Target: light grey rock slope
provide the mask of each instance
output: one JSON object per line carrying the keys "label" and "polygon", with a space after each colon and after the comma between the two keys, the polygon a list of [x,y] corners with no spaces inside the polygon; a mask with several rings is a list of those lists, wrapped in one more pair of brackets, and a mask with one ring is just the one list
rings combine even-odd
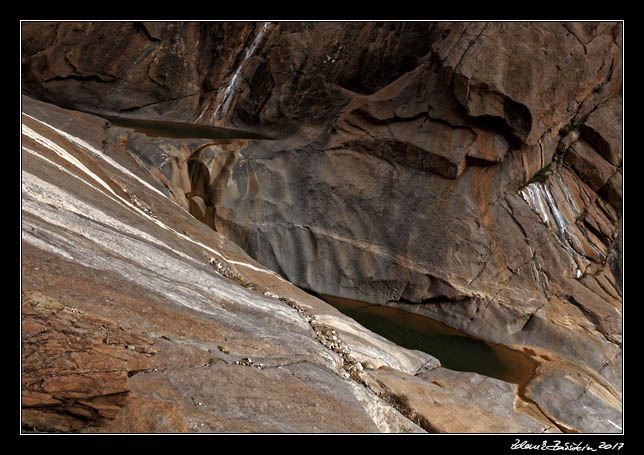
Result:
{"label": "light grey rock slope", "polygon": [[[292,298],[307,309],[313,299],[259,264],[197,220],[169,198],[167,190],[157,183],[120,147],[102,119],[63,110],[23,98],[22,165],[23,428],[36,431],[215,432],[333,432],[423,431],[367,390],[357,391],[341,355],[322,345],[310,321],[285,301]],[[381,353],[392,366],[405,365],[408,372],[432,359],[427,355],[400,349],[363,329],[361,341],[387,347]],[[326,312],[336,311],[323,304]]]}

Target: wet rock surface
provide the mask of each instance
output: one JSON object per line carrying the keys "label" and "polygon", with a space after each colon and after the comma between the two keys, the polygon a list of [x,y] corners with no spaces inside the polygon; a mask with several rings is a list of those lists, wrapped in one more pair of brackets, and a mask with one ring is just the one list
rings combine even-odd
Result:
{"label": "wet rock surface", "polygon": [[[32,23],[23,25],[23,92],[29,96],[85,111],[242,128],[269,135],[274,139],[155,139],[97,118],[23,98],[23,209],[23,287],[59,299],[64,288],[87,294],[92,279],[101,280],[99,288],[146,296],[142,305],[92,305],[91,315],[151,334],[191,339],[169,358],[178,363],[183,353],[209,351],[217,358],[252,359],[251,367],[271,359],[296,358],[341,373],[343,384],[355,393],[355,374],[370,393],[365,428],[372,428],[373,414],[395,416],[374,403],[392,395],[359,371],[363,361],[416,377],[417,372],[439,366],[421,353],[397,350],[283,280],[318,293],[395,306],[425,314],[486,340],[532,350],[553,361],[539,370],[526,394],[561,431],[618,432],[621,427],[623,231],[622,72],[621,23],[487,23],[335,23],[214,23]],[[64,278],[31,279],[30,262],[42,263],[41,255],[78,271],[57,276],[86,276],[68,284]],[[166,419],[157,424],[197,431],[192,417],[179,416],[176,405],[163,407]],[[416,421],[432,430],[454,428],[429,418],[436,410],[412,399]],[[177,329],[147,318],[143,309],[165,312]],[[151,396],[127,392],[146,409],[158,406]],[[191,325],[214,328],[219,336],[192,335]],[[583,400],[555,399],[550,394],[557,387]],[[549,431],[539,423],[520,423],[526,431]],[[126,292],[120,284],[124,276],[137,285]],[[105,38],[117,28],[120,33],[117,45]],[[503,385],[495,393],[508,398],[513,393]],[[127,419],[136,420],[135,409],[125,406]],[[298,431],[288,424],[262,428]],[[116,167],[91,150],[99,151],[121,166]],[[255,424],[234,420],[247,432]],[[401,428],[381,420],[377,428]],[[99,279],[85,270],[104,270]]]}

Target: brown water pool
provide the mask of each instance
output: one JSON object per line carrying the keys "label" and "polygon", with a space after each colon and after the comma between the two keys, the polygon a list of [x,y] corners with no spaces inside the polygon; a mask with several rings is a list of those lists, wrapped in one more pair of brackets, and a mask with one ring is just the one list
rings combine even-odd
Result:
{"label": "brown water pool", "polygon": [[428,317],[395,308],[320,294],[321,298],[368,329],[386,338],[400,346],[425,352],[439,359],[444,368],[460,371],[473,372],[523,386],[531,379],[538,364],[526,353],[498,344],[488,342],[471,336]]}

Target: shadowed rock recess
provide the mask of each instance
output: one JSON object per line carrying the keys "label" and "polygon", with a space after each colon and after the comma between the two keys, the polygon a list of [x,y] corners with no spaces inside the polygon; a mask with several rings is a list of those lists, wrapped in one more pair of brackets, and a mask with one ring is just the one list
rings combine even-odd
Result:
{"label": "shadowed rock recess", "polygon": [[[398,433],[622,433],[623,271],[622,22],[421,22],[22,22],[21,232],[22,426],[23,432]],[[535,372],[527,382],[514,384],[476,373],[448,370],[431,354],[398,346],[342,314],[318,294],[384,305],[428,316],[479,339],[507,346],[531,358]]]}

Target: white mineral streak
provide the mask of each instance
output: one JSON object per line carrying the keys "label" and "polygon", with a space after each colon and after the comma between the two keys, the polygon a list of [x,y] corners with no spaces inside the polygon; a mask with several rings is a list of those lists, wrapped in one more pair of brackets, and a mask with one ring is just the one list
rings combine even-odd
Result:
{"label": "white mineral streak", "polygon": [[[569,187],[561,174],[557,174],[558,178],[556,181],[558,187],[564,196],[565,202],[571,208],[572,214],[576,218],[583,213],[577,205],[574,198],[570,192]],[[578,251],[583,251],[584,247],[582,242],[574,233],[572,229],[566,231],[570,241],[574,242],[576,246],[581,250]],[[600,250],[592,241],[586,241],[585,244],[597,252],[600,257],[606,254]],[[575,226],[573,222],[572,226]],[[590,263],[587,260],[586,263]]]}
{"label": "white mineral streak", "polygon": [[[47,224],[36,224],[28,219],[23,220],[23,240],[37,247],[93,268],[117,273],[127,279],[161,294],[177,303],[208,314],[216,314],[234,324],[237,319],[215,304],[213,297],[241,303],[257,311],[275,316],[303,326],[301,319],[288,308],[251,295],[245,290],[236,286],[216,284],[210,268],[206,267],[200,262],[141,231],[126,224],[59,188],[44,181],[28,172],[22,171],[22,210],[35,217],[46,220]],[[87,180],[29,149],[25,148],[27,152],[43,159],[111,199],[121,203],[155,224],[225,259],[219,252],[172,229],[116,194],[111,187],[64,149],[25,126],[22,132],[56,154],[94,180],[100,187],[94,186]],[[55,226],[98,245],[109,254],[110,261],[95,253],[95,249],[85,247],[84,242],[73,243],[48,226]],[[267,271],[239,261],[228,261],[266,273]]]}
{"label": "white mineral streak", "polygon": [[623,428],[620,426],[616,424],[609,419],[607,419],[607,422],[614,426],[615,427],[619,430],[621,431]]}
{"label": "white mineral streak", "polygon": [[270,22],[265,22],[263,26],[262,26],[251,44],[246,51],[243,58],[228,84],[224,90],[222,100],[215,110],[212,119],[213,124],[219,118],[225,118],[226,115],[230,107],[231,102],[239,81],[242,70],[248,60],[253,54],[261,38],[265,32]]}
{"label": "white mineral streak", "polygon": [[549,212],[546,208],[541,188],[537,183],[533,183],[521,190],[521,194],[524,199],[546,225],[550,227],[551,224],[550,219]]}
{"label": "white mineral streak", "polygon": [[566,202],[571,206],[576,216],[580,214],[581,212],[580,208],[576,204],[575,200],[570,192],[569,188],[564,179],[563,175],[557,172],[556,176],[558,185],[561,190],[566,198]]}
{"label": "white mineral streak", "polygon": [[[169,231],[181,238],[199,246],[223,259],[227,262],[271,275],[283,281],[281,277],[272,271],[243,262],[229,259],[216,250],[175,230],[148,214],[132,203],[116,194],[108,184],[85,166],[81,162],[62,147],[23,124],[22,133],[49,149],[89,176],[109,192],[107,196],[117,200],[148,220]],[[105,154],[81,139],[48,124],[27,114],[22,114],[38,122],[54,131],[62,137],[88,151],[96,157],[101,159],[114,168],[124,173],[174,204],[178,206],[174,201],[148,183],[143,180]],[[88,181],[82,180],[87,184],[104,193],[100,189],[93,186]]]}
{"label": "white mineral streak", "polygon": [[[221,307],[218,301],[233,301],[250,309],[304,326],[298,315],[288,307],[274,303],[272,299],[260,297],[215,275],[210,267],[160,242],[147,242],[148,236],[138,237],[139,231],[129,227],[126,236],[119,228],[123,226],[119,220],[81,201],[74,195],[23,170],[22,175],[22,211],[32,216],[23,218],[23,240],[44,250],[59,254],[84,266],[117,274],[128,280],[163,296],[176,303],[207,314],[214,314],[233,324],[239,319]],[[103,255],[96,255],[97,250],[103,251]]]}
{"label": "white mineral streak", "polygon": [[560,240],[565,239],[564,235],[569,224],[568,220],[565,217],[560,210],[555,199],[553,197],[549,187],[544,184],[542,190],[545,196],[548,206],[554,218]]}
{"label": "white mineral streak", "polygon": [[[573,231],[574,220],[568,220],[557,204],[557,200],[552,193],[548,183],[535,182],[528,185],[520,191],[522,197],[535,212],[546,226],[552,230],[557,236],[561,244],[572,260],[575,278],[580,279],[583,275],[583,271],[579,268],[580,264],[586,265],[590,262],[582,255],[577,251],[583,251],[583,244]],[[574,203],[567,187],[562,181],[559,185],[565,197],[564,200],[558,202],[570,205],[573,210],[567,211],[578,214],[579,210]]]}
{"label": "white mineral streak", "polygon": [[[76,198],[73,205],[67,203],[58,197],[61,190],[57,192],[51,191],[45,192],[31,191],[30,194],[33,199],[43,204],[48,204],[60,209],[65,210],[83,216],[99,223],[103,223],[112,228],[125,234],[140,238],[144,240],[158,245],[192,262],[200,263],[190,256],[171,247],[157,238],[118,220],[108,215],[103,211]],[[59,164],[55,163],[47,158],[28,148],[23,146],[23,150],[44,161],[77,180],[95,189],[88,182]],[[30,210],[30,201],[23,199],[23,209]],[[29,180],[23,180],[23,191],[29,188],[31,184]],[[112,200],[119,202],[128,202],[113,197]],[[41,189],[48,185],[44,182],[40,184]]]}
{"label": "white mineral streak", "polygon": [[75,157],[62,147],[45,137],[34,131],[26,125],[22,123],[22,134],[31,138],[35,141],[56,154],[93,179],[114,196],[118,197],[112,188],[99,177],[89,169]]}
{"label": "white mineral streak", "polygon": [[29,223],[23,222],[22,236],[22,240],[35,246],[40,249],[44,251],[48,251],[63,257],[68,260],[72,261],[74,259],[68,252],[61,248],[57,246],[47,242],[37,237],[29,232],[25,228]]}
{"label": "white mineral streak", "polygon": [[[128,169],[122,166],[110,157],[87,142],[68,133],[52,126],[23,112],[22,114],[38,122],[54,131],[62,137],[86,150],[107,163],[129,177],[134,179],[141,184],[164,198],[168,199],[166,195],[150,184],[133,173]],[[23,133],[25,128],[29,128],[23,124]]]}

